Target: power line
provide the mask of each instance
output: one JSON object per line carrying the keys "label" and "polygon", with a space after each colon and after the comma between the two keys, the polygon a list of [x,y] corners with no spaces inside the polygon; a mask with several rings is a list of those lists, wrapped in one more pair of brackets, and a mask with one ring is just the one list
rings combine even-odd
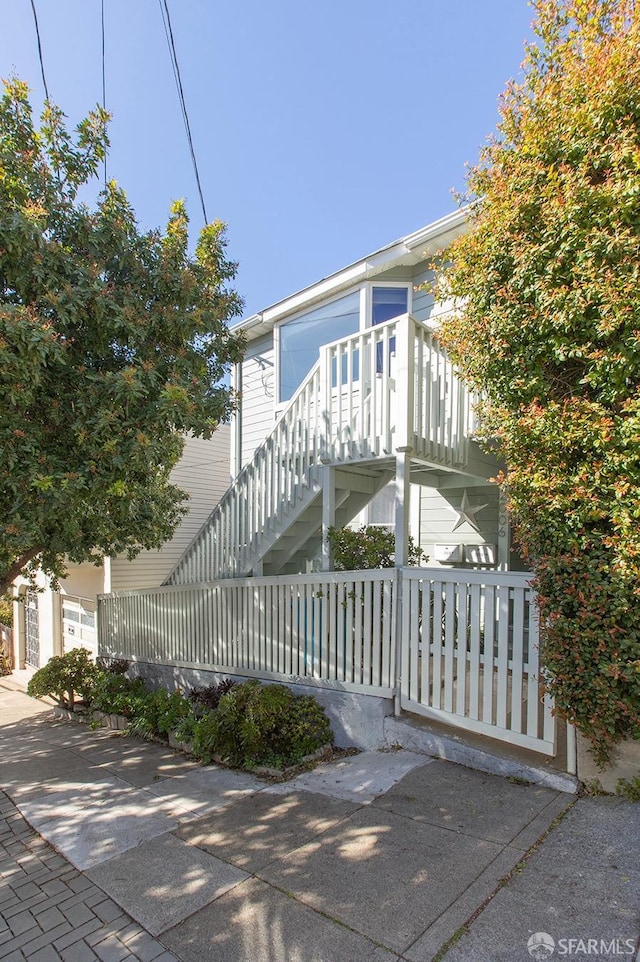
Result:
{"label": "power line", "polygon": [[44,65],[40,35],[37,15],[35,3],[35,0],[31,0],[31,4],[36,32],[38,53],[43,84],[45,92],[46,100],[50,103],[50,98],[46,79]]}
{"label": "power line", "polygon": [[[101,0],[101,49],[102,71],[102,106],[104,111],[106,111],[106,80],[105,57],[105,9],[104,0]],[[105,147],[104,164],[104,186],[106,191],[107,185],[107,151]]]}
{"label": "power line", "polygon": [[168,5],[168,0],[159,0],[161,12],[175,79],[189,148],[204,219],[206,225],[208,221],[192,137],[190,127],[175,45]]}

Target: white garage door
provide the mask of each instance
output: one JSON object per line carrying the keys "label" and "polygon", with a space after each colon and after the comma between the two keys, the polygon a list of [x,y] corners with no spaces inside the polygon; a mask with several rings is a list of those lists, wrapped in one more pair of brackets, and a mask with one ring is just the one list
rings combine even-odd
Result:
{"label": "white garage door", "polygon": [[65,653],[74,648],[82,647],[88,649],[95,655],[96,651],[96,600],[67,595],[63,595],[62,600],[63,644]]}

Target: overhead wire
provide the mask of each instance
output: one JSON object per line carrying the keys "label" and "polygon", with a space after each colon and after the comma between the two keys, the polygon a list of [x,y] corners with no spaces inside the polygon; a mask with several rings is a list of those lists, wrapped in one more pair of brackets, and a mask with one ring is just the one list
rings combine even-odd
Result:
{"label": "overhead wire", "polygon": [[[186,104],[168,4],[168,0],[159,0],[160,8],[181,110],[190,154],[205,225],[208,223],[208,218]],[[50,103],[50,96],[46,77],[40,32],[35,0],[30,0],[36,34],[39,63],[46,101]],[[106,59],[105,2],[101,0],[101,55],[102,77],[102,106],[106,111]],[[105,152],[104,165],[104,183],[106,189],[107,181],[107,156]]]}
{"label": "overhead wire", "polygon": [[[105,7],[104,0],[101,0],[101,49],[102,71],[102,106],[104,111],[106,111],[106,82],[105,49]],[[106,191],[107,185],[107,151],[105,148],[104,163],[104,186]]]}
{"label": "overhead wire", "polygon": [[46,101],[50,102],[49,92],[46,79],[41,41],[37,13],[36,11],[35,0],[30,0],[33,14],[37,41],[38,54],[41,72],[42,80],[44,88]]}
{"label": "overhead wire", "polygon": [[208,220],[196,157],[190,126],[175,44],[168,4],[168,0],[159,0],[160,7],[175,80],[189,148],[205,224],[207,224]]}

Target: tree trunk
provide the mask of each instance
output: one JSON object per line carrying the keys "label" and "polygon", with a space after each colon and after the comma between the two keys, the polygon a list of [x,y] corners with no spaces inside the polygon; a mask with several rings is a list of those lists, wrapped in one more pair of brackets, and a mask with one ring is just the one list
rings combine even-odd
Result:
{"label": "tree trunk", "polygon": [[11,587],[13,582],[21,573],[24,568],[40,554],[42,549],[35,548],[30,551],[26,552],[18,558],[6,569],[0,573],[0,596],[3,596]]}

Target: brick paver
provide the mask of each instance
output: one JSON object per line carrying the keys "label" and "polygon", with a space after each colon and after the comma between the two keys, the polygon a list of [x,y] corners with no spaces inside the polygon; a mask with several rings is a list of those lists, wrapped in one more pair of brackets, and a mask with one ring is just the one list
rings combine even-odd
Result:
{"label": "brick paver", "polygon": [[133,962],[178,962],[175,956],[128,916],[97,886],[72,866],[32,829],[7,796],[0,790],[0,962]]}

